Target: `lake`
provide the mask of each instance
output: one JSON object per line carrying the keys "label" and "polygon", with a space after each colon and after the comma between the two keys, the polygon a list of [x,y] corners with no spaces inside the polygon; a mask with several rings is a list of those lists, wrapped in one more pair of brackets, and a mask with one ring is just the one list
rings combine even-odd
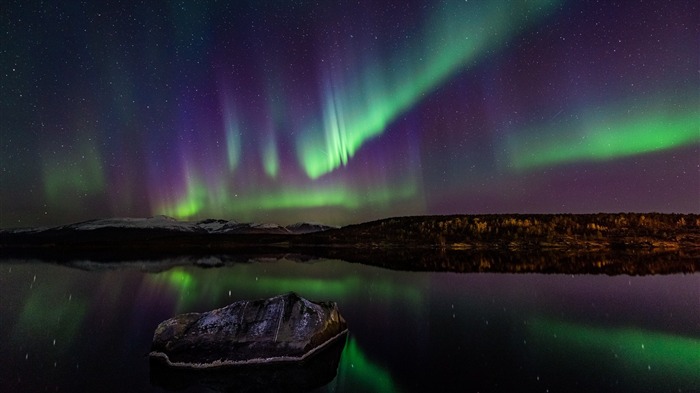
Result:
{"label": "lake", "polygon": [[[76,391],[129,392],[165,391],[151,383],[148,355],[155,327],[161,321],[179,313],[210,310],[238,300],[264,298],[293,290],[310,300],[335,300],[350,329],[334,380],[314,392],[508,392],[515,391],[560,392],[700,392],[700,274],[637,276],[477,273],[403,272],[336,260],[293,261],[272,259],[261,262],[230,264],[220,267],[139,263],[101,265],[85,263],[78,266],[101,269],[88,270],[37,261],[4,260],[0,266],[0,391],[72,392]],[[196,385],[183,391],[212,391]],[[168,270],[152,272],[162,266]]]}

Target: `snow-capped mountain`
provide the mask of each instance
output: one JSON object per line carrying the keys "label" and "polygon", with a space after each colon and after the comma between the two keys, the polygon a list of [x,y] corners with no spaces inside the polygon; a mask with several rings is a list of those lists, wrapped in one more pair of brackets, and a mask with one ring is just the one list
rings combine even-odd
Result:
{"label": "snow-capped mountain", "polygon": [[327,230],[334,229],[338,228],[317,223],[305,222],[297,222],[299,223],[292,224],[284,227],[292,233],[299,234],[318,232]]}
{"label": "snow-capped mountain", "polygon": [[70,229],[83,231],[100,229],[105,228],[128,228],[151,229],[159,229],[186,232],[207,232],[205,228],[201,228],[196,223],[184,221],[179,221],[171,217],[161,215],[157,216],[144,218],[116,218],[98,219],[67,225],[55,229]]}
{"label": "snow-capped mountain", "polygon": [[238,228],[241,224],[237,222],[232,220],[214,219],[206,219],[195,223],[196,227],[203,229],[209,233],[224,233]]}
{"label": "snow-capped mountain", "polygon": [[7,233],[21,233],[40,232],[48,230],[62,230],[91,231],[108,228],[115,229],[153,229],[192,233],[229,234],[300,234],[321,231],[333,228],[321,224],[301,222],[284,227],[274,223],[240,223],[234,220],[212,219],[207,219],[199,221],[180,221],[171,217],[160,215],[146,218],[115,218],[97,219],[51,228],[29,228],[2,230]]}
{"label": "snow-capped mountain", "polygon": [[0,234],[4,233],[13,234],[30,234],[42,232],[47,230],[51,228],[47,227],[22,227],[20,228],[16,228],[0,229]]}
{"label": "snow-capped mountain", "polygon": [[292,233],[286,229],[286,228],[274,223],[253,223],[249,224],[248,228],[242,229],[245,233],[268,233],[283,234],[287,234]]}

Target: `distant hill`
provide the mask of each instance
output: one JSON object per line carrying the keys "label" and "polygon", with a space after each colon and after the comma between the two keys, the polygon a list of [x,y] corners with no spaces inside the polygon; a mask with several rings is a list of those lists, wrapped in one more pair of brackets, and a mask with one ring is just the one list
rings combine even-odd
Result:
{"label": "distant hill", "polygon": [[207,219],[199,221],[180,221],[171,217],[161,215],[147,218],[118,218],[96,219],[62,226],[47,228],[22,228],[5,230],[0,233],[28,233],[70,231],[91,231],[100,229],[120,229],[131,230],[135,229],[146,230],[181,232],[185,233],[234,234],[290,234],[309,233],[327,230],[335,227],[313,223],[301,222],[284,227],[273,223],[240,223],[232,220],[212,219]]}
{"label": "distant hill", "polygon": [[344,245],[353,245],[359,247],[397,247],[502,250],[556,249],[561,250],[626,249],[700,249],[700,214],[624,213],[614,214],[600,213],[596,214],[537,214],[467,215],[395,217],[345,227],[310,236],[314,243]]}
{"label": "distant hill", "polygon": [[154,260],[177,257],[198,261],[198,266],[217,266],[225,260],[241,261],[283,257],[291,254],[298,258],[334,258],[397,269],[416,270],[595,273],[622,274],[646,274],[700,271],[700,214],[627,213],[613,214],[593,214],[412,216],[391,218],[338,228],[310,223],[300,223],[284,227],[274,224],[253,224],[222,220],[183,222],[164,217],[94,220],[52,228],[0,231],[0,258],[20,258],[35,257],[60,261],[90,260],[99,261]]}

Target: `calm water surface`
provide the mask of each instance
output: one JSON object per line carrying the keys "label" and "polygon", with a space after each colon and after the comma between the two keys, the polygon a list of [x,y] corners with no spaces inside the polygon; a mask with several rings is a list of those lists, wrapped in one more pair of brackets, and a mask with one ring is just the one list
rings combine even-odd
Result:
{"label": "calm water surface", "polygon": [[[426,273],[401,272],[331,260],[303,263],[283,260],[265,263],[238,264],[219,268],[177,267],[156,274],[132,269],[89,271],[37,262],[4,262],[0,267],[0,391],[53,392],[96,391],[164,391],[150,384],[148,354],[154,329],[159,322],[178,313],[210,310],[237,300],[259,298],[294,291],[312,300],[336,300],[351,329],[336,378],[318,392],[508,392],[512,391],[567,392],[700,392],[700,274],[638,277],[620,276],[599,276]],[[191,387],[185,391],[210,391],[202,387]]]}

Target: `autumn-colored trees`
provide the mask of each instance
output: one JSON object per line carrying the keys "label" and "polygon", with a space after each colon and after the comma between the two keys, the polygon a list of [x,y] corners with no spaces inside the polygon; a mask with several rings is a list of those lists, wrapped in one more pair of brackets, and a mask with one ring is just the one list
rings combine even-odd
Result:
{"label": "autumn-colored trees", "polygon": [[505,245],[529,247],[556,246],[579,244],[587,242],[586,246],[591,247],[615,243],[626,244],[641,238],[667,240],[684,233],[697,233],[700,229],[700,215],[691,215],[651,213],[621,213],[617,214],[601,213],[600,214],[502,215],[464,215],[399,217],[350,226],[340,229],[344,233],[340,240],[345,243],[368,243],[391,245],[406,244],[414,246],[434,247],[445,247],[455,244],[461,247],[470,245],[485,248],[499,248]]}

